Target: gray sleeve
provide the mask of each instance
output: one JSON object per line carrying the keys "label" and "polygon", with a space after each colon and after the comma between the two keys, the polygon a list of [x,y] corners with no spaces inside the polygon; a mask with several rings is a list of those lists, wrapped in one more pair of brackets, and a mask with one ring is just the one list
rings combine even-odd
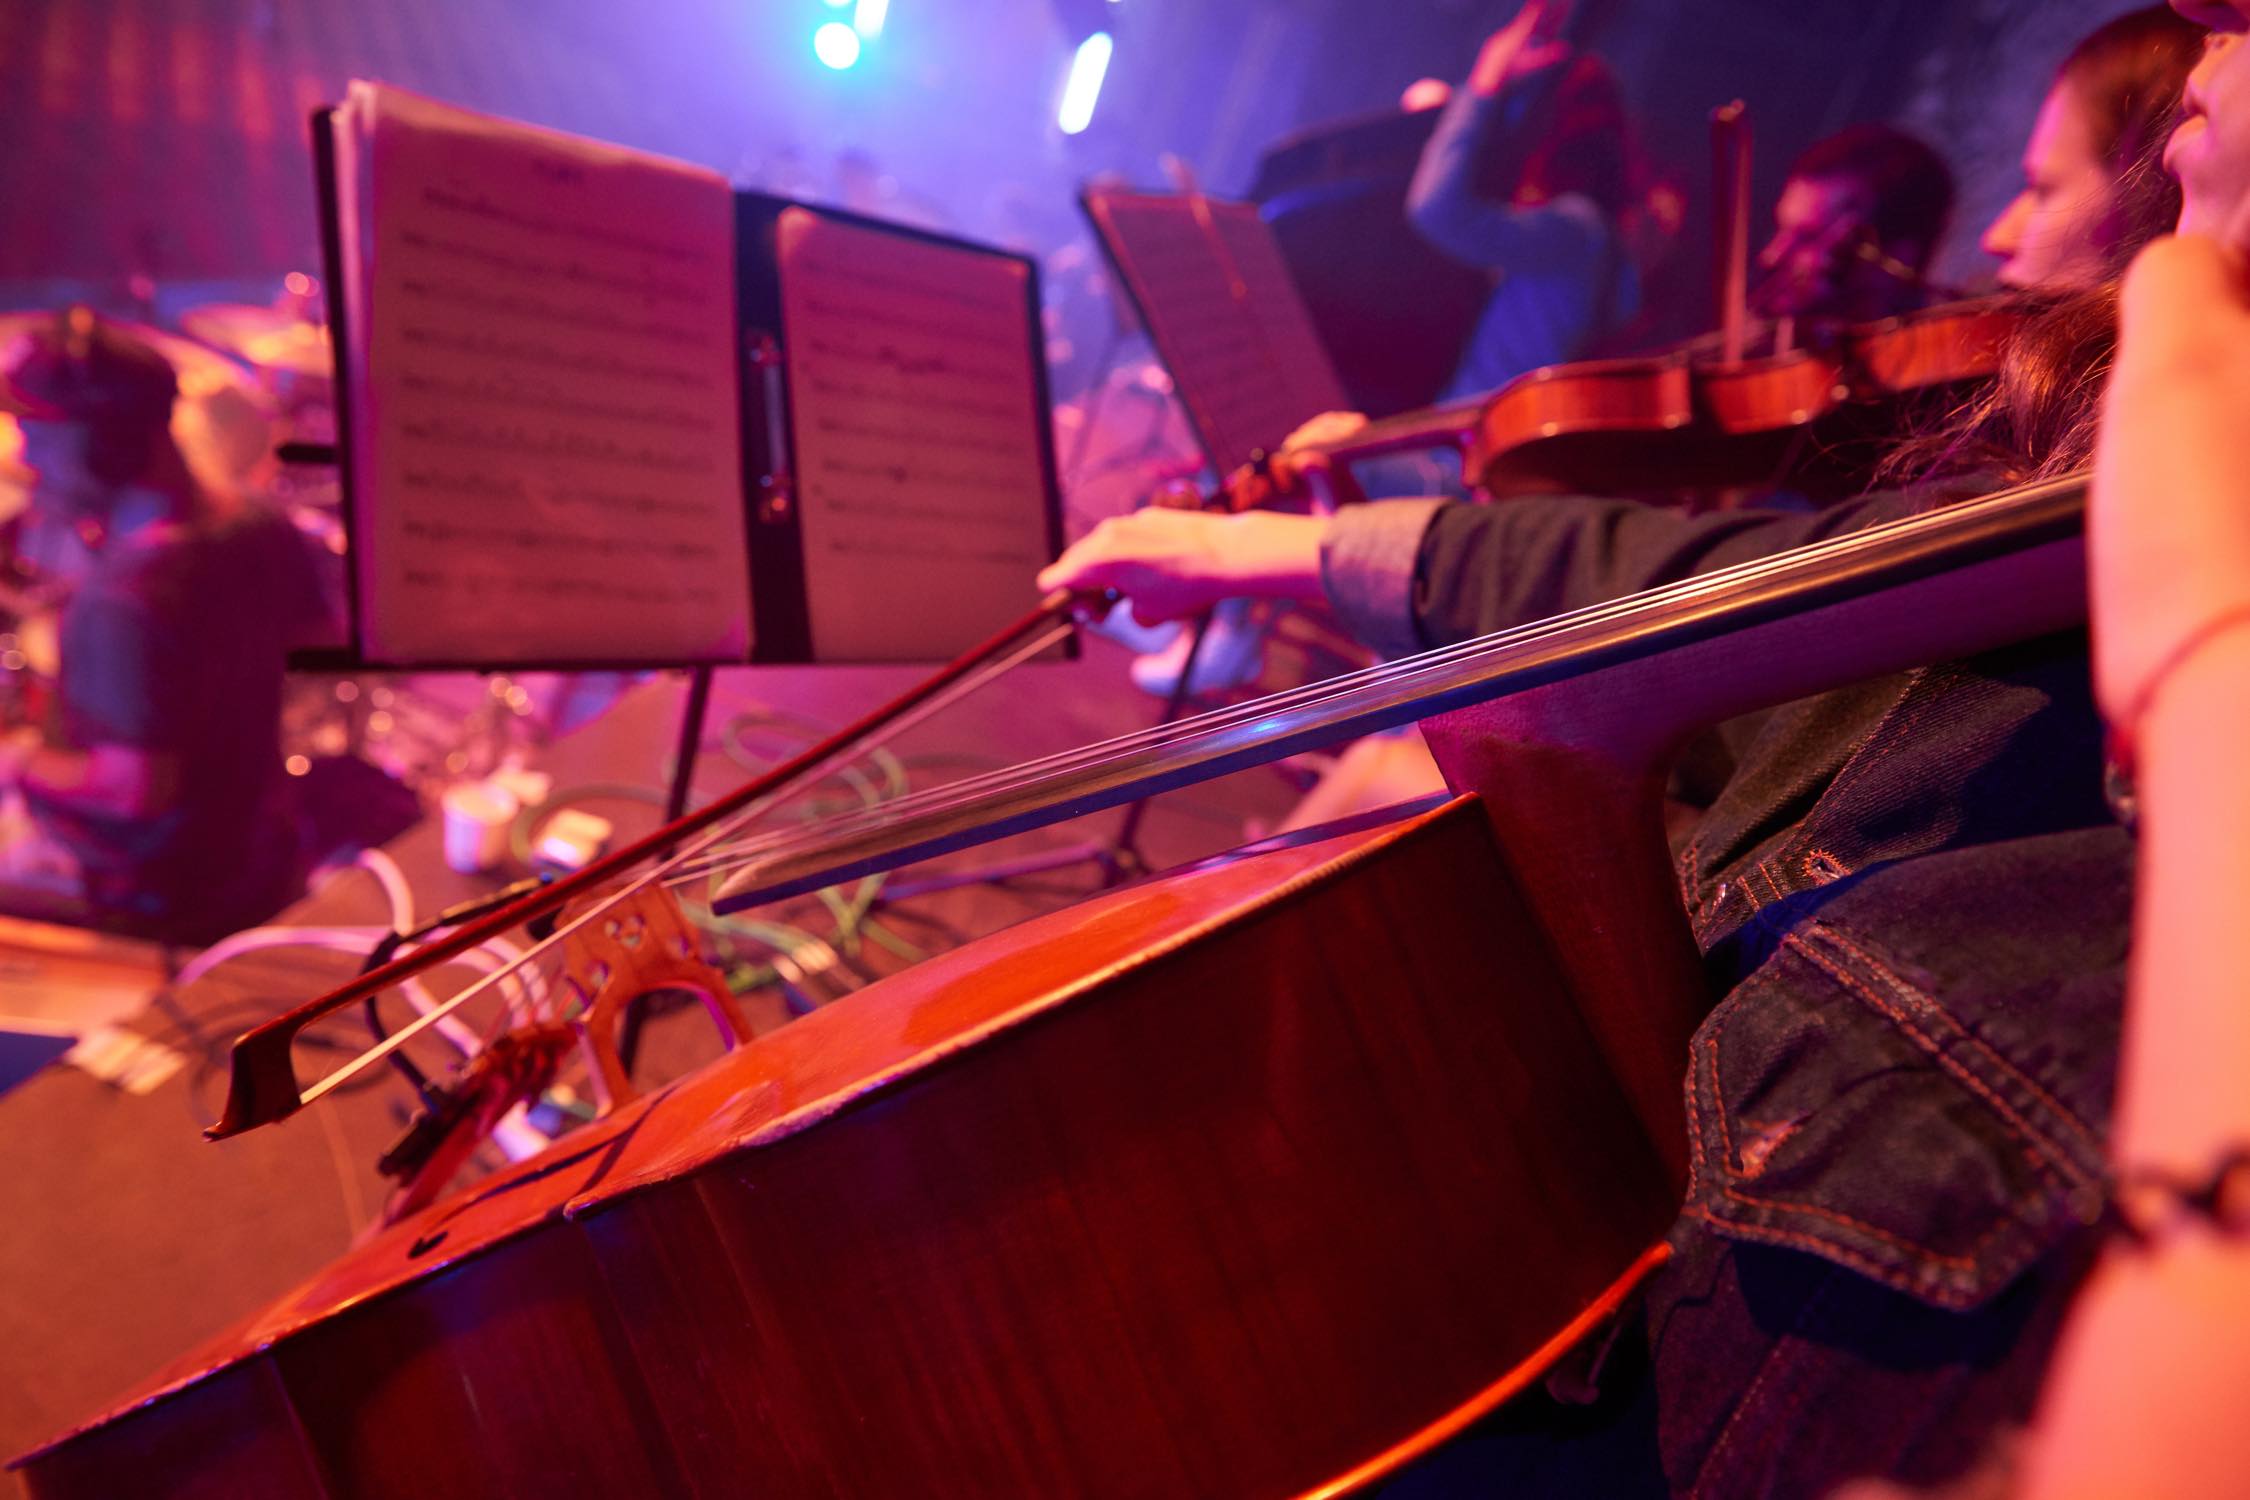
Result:
{"label": "gray sleeve", "polygon": [[1818,512],[1728,511],[1694,515],[1633,501],[1577,496],[1535,496],[1480,504],[1424,499],[1378,501],[1346,507],[1331,519],[1320,546],[1321,583],[1330,603],[1351,635],[1389,657],[1409,655],[1677,581],[1926,509],[1935,499],[1931,493],[1898,492],[1871,495]]}
{"label": "gray sleeve", "polygon": [[1444,501],[1436,499],[1381,500],[1343,507],[1329,522],[1320,547],[1321,583],[1330,603],[1353,636],[1386,656],[1405,656],[1423,649],[1414,613],[1418,561],[1425,533]]}

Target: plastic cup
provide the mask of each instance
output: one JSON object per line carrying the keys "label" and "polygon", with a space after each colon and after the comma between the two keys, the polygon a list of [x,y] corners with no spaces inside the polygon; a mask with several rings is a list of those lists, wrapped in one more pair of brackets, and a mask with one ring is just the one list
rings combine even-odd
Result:
{"label": "plastic cup", "polygon": [[442,797],[444,859],[448,866],[460,873],[479,873],[493,869],[505,861],[509,853],[509,831],[521,805],[515,795],[503,787],[482,781],[458,783],[448,788]]}

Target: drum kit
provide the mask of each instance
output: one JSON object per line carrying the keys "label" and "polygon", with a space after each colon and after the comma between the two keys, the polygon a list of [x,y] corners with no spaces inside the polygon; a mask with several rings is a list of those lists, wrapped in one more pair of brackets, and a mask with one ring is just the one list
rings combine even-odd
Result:
{"label": "drum kit", "polygon": [[[178,332],[123,320],[110,322],[160,352],[179,377],[172,431],[187,465],[207,491],[229,500],[262,503],[284,514],[306,538],[341,619],[346,545],[339,475],[332,458],[336,435],[334,357],[316,281],[293,272],[272,304],[208,303],[178,317]],[[324,756],[356,754],[411,785],[451,777],[475,722],[444,694],[426,695],[410,680],[362,674],[294,677],[284,712],[284,743],[293,773]],[[76,533],[28,509],[30,477],[19,464],[20,434],[11,418],[0,412],[0,723],[37,719],[59,665],[54,607],[90,562]],[[58,316],[43,310],[0,314],[0,347]],[[513,738],[537,731],[517,713],[507,727]],[[332,651],[347,645],[342,635],[301,644]]]}
{"label": "drum kit", "polygon": [[[115,319],[112,324],[158,351],[173,367],[180,383],[172,430],[191,469],[206,486],[225,495],[265,494],[289,506],[310,482],[309,503],[335,509],[334,473],[314,483],[312,476],[284,474],[275,453],[282,442],[327,443],[333,440],[333,360],[326,329],[311,315],[318,305],[312,278],[292,273],[281,296],[271,305],[210,304],[191,310],[181,319],[182,333]],[[24,479],[15,461],[21,439],[10,420],[0,416],[0,514],[13,515],[24,504]],[[54,311],[0,313],[0,346],[55,319]]]}

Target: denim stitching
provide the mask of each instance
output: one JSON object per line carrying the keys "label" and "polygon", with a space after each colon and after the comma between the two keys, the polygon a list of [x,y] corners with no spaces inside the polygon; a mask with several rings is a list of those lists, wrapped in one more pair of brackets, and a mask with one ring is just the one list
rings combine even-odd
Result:
{"label": "denim stitching", "polygon": [[1802,1330],[1811,1316],[1830,1295],[1838,1283],[1834,1271],[1825,1274],[1775,1341],[1756,1378],[1737,1402],[1724,1427],[1698,1470],[1690,1492],[1690,1498],[1708,1493],[1706,1486],[1715,1482],[1714,1469],[1720,1467],[1741,1430],[1761,1391],[1778,1370],[1796,1365],[1790,1340]]}
{"label": "denim stitching", "polygon": [[1713,1106],[1719,1133],[1722,1165],[1731,1173],[1735,1167],[1736,1155],[1733,1145],[1731,1128],[1720,1071],[1720,1040],[1724,1030],[1737,1010],[1729,1009],[1723,1014],[1714,1016],[1710,1034],[1705,1040],[1705,1047],[1708,1054]]}
{"label": "denim stitching", "polygon": [[2071,1126],[2097,1156],[2105,1149],[2097,1132],[2084,1120],[1950,1014],[1934,995],[1908,982],[1887,965],[1840,932],[1816,921],[1809,927],[1866,963],[1889,987],[1909,997],[1924,1001],[1981,1055],[2030,1093],[2033,1097]]}
{"label": "denim stitching", "polygon": [[[1757,1222],[1747,1222],[1729,1218],[1701,1205],[1690,1205],[1682,1209],[1682,1215],[1711,1225],[1727,1237],[1776,1245],[1809,1253],[1823,1260],[1846,1267],[1884,1285],[1895,1285],[1901,1268],[1847,1244],[1815,1234]],[[1922,1275],[1913,1279],[1937,1295],[1949,1290],[1959,1295],[1945,1301],[1948,1306],[1967,1305],[1965,1298],[1975,1290],[1973,1278],[1958,1271]]]}
{"label": "denim stitching", "polygon": [[[1852,749],[1830,784],[1831,791],[1917,739],[1920,721],[1926,716],[1927,704],[1915,704],[1915,690],[1933,674],[1933,668],[1920,668],[1908,672],[1900,691],[1867,734]],[[1887,736],[1888,742],[1878,748],[1874,742]],[[1896,734],[1889,733],[1896,725]]]}
{"label": "denim stitching", "polygon": [[[2019,1140],[2047,1148],[2051,1166],[2080,1183],[2090,1182],[2093,1176],[2069,1159],[2069,1153],[1940,1045],[1938,1039],[1927,1034],[1893,1001],[1887,1002],[1861,978],[1851,974],[1807,944],[1803,934],[1791,933],[1783,942],[1854,993],[1859,994],[1925,1049],[1939,1065],[1973,1091],[2020,1132]],[[2001,1060],[1985,1044],[1963,1028],[1928,995],[1891,974],[1884,966],[1824,925],[1813,922],[1811,928],[1854,953],[1882,973],[1896,989],[1923,999],[1946,1021],[1953,1034],[1968,1043],[1979,1054],[1992,1060],[2085,1133],[2083,1125]]]}
{"label": "denim stitching", "polygon": [[[1713,1103],[1720,1127],[1724,1163],[1731,1178],[1718,1184],[1722,1196],[1749,1207],[1809,1215],[1848,1227],[1928,1261],[1970,1272],[1981,1271],[1983,1254],[1994,1238],[2020,1222],[2016,1215],[2004,1211],[1999,1219],[1969,1246],[1966,1254],[1947,1254],[1841,1212],[1809,1203],[1742,1193],[1731,1179],[1739,1170],[1723,1092],[1717,1087],[1719,1043],[1731,1013],[1716,1017],[1709,1036],[1705,1040],[1714,1087]],[[1898,1274],[1898,1268],[1888,1268],[1885,1274]],[[1793,935],[1787,942],[1797,943]]]}
{"label": "denim stitching", "polygon": [[1908,673],[1897,695],[1876,717],[1869,730],[1851,745],[1839,766],[1806,815],[1784,831],[1785,835],[1773,858],[1792,862],[1802,858],[1807,848],[1807,827],[1816,823],[1833,798],[1849,796],[1854,785],[1865,777],[1869,770],[1915,737],[1907,731],[1916,726],[1923,714],[1913,705],[1915,689],[1931,671],[1925,667]]}

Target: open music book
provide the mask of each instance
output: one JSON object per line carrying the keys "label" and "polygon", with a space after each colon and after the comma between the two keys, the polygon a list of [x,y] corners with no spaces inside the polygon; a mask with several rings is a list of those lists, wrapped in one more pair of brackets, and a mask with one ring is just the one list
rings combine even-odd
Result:
{"label": "open music book", "polygon": [[1263,451],[1275,451],[1296,427],[1323,412],[1346,410],[1351,404],[1270,231],[1254,206],[1193,195],[1173,196],[1095,189],[1083,194],[1082,205],[1171,376],[1207,460],[1222,478]]}
{"label": "open music book", "polygon": [[445,106],[384,85],[354,82],[345,103],[316,120],[329,242],[356,647],[368,664],[480,666],[941,660],[986,637],[1035,603],[1033,575],[1060,545],[1035,269],[1026,258],[819,208],[743,193],[700,167]]}

